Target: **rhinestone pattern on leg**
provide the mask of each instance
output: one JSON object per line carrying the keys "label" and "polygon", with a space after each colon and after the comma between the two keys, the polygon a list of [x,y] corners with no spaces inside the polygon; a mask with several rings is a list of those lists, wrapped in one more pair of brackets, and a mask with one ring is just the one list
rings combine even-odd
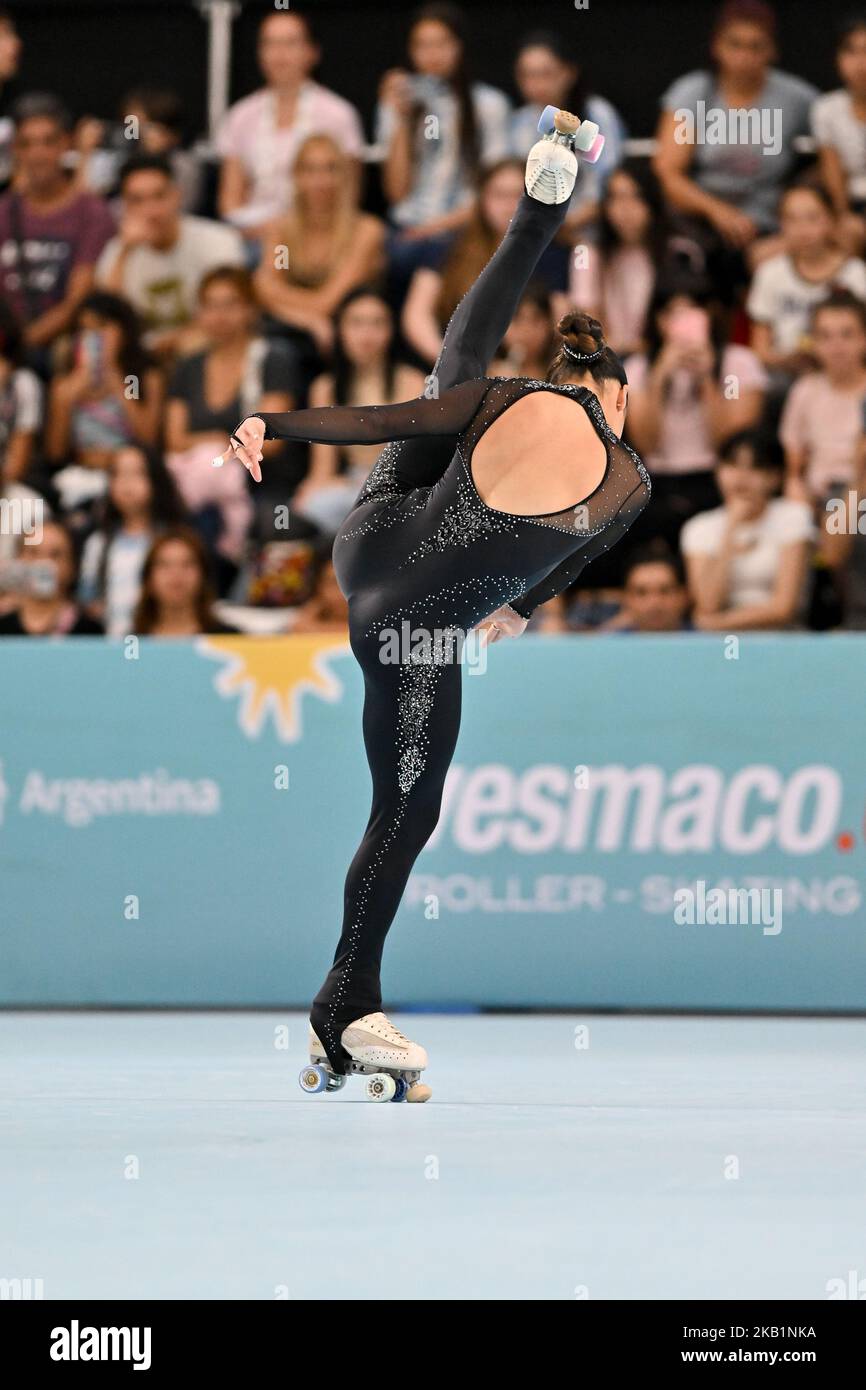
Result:
{"label": "rhinestone pattern on leg", "polygon": [[[396,803],[391,819],[355,891],[345,959],[318,1035],[333,1055],[338,1055],[341,1046],[339,1020],[355,972],[358,947],[370,908],[370,896],[379,873],[383,870],[410,808],[413,790],[426,769],[429,749],[428,727],[441,677],[457,651],[457,639],[466,629],[452,624],[437,630],[432,640],[399,666],[395,735],[397,759]],[[364,631],[363,638],[375,640],[383,628],[397,628],[401,622],[432,611],[469,613],[465,627],[471,627],[499,606],[525,592],[526,578],[516,576],[493,575],[459,581],[386,613]]]}
{"label": "rhinestone pattern on leg", "polygon": [[399,752],[398,781],[401,792],[408,793],[423,771],[426,764],[427,737],[425,729],[433,704],[436,688],[444,667],[454,661],[457,642],[461,633],[456,629],[449,629],[443,633],[437,633],[432,643],[420,652],[412,651],[408,663],[401,666],[398,704],[397,745]]}

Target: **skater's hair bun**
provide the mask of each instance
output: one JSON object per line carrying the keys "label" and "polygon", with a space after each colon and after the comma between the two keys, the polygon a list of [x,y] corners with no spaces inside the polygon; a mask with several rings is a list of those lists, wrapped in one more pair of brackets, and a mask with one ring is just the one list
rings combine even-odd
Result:
{"label": "skater's hair bun", "polygon": [[599,321],[582,312],[572,311],[563,316],[558,323],[558,331],[565,341],[566,345],[581,355],[593,354],[604,349],[605,345],[602,326]]}
{"label": "skater's hair bun", "polygon": [[557,326],[562,342],[548,373],[548,381],[557,384],[582,376],[589,376],[598,384],[609,379],[617,380],[621,385],[627,384],[627,378],[619,357],[605,343],[602,325],[599,321],[584,312],[575,310],[563,315]]}

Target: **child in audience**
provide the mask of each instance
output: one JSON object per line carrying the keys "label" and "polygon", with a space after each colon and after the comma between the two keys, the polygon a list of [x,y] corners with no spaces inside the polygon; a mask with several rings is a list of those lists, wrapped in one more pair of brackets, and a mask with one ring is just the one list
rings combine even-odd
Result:
{"label": "child in audience", "polygon": [[472,211],[475,182],[480,172],[508,155],[509,100],[502,91],[470,78],[463,8],[451,3],[428,3],[412,16],[408,40],[408,55],[412,70],[390,69],[381,80],[376,120],[376,144],[383,149],[382,181],[393,231],[389,240],[388,257],[396,303],[401,300],[414,269],[446,251],[454,232],[466,226]]}
{"label": "child in audience", "polygon": [[810,507],[804,502],[777,496],[785,468],[782,453],[776,441],[748,431],[733,436],[722,447],[716,474],[723,505],[713,510],[696,515],[683,526],[680,543],[686,563],[689,589],[694,608],[694,625],[702,630],[729,631],[785,628],[794,625],[802,610],[810,548],[816,534]]}
{"label": "child in audience", "polygon": [[785,191],[780,202],[780,220],[783,251],[758,265],[748,297],[747,309],[752,322],[750,345],[767,367],[788,379],[814,367],[814,356],[809,336],[813,308],[835,288],[846,288],[866,301],[866,266],[863,261],[849,255],[839,247],[837,220],[829,194],[820,184],[798,184]]}
{"label": "child in audience", "polygon": [[819,369],[801,377],[791,389],[784,406],[779,431],[787,462],[786,495],[822,504],[829,497],[850,486],[855,474],[857,453],[862,427],[863,402],[866,397],[866,305],[849,291],[837,291],[814,310],[812,329],[814,351]]}
{"label": "child in audience", "polygon": [[605,136],[604,150],[596,164],[583,164],[570,204],[566,226],[572,234],[598,214],[599,201],[607,179],[621,161],[625,132],[621,117],[609,101],[589,89],[584,70],[575,59],[573,43],[554,31],[540,29],[527,34],[519,43],[513,77],[524,103],[512,113],[510,124],[510,153],[523,161],[538,138],[538,122],[543,109],[548,105],[569,110],[584,120],[596,123]]}

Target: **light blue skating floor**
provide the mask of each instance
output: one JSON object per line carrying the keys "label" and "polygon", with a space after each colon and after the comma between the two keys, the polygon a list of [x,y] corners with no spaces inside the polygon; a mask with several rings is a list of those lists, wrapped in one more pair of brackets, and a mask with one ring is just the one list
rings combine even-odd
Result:
{"label": "light blue skating floor", "polygon": [[[338,1095],[306,1097],[296,1085],[306,1037],[302,1015],[260,1013],[9,1013],[0,1015],[0,1278],[43,1279],[44,1298],[489,1299],[827,1298],[828,1290],[866,1277],[866,1021],[655,1017],[394,1015],[396,1023],[428,1047],[433,1098],[427,1105],[367,1104],[355,1079]],[[575,1047],[575,1027],[588,1027],[588,1047]],[[287,1024],[289,1049],[274,1045]]]}

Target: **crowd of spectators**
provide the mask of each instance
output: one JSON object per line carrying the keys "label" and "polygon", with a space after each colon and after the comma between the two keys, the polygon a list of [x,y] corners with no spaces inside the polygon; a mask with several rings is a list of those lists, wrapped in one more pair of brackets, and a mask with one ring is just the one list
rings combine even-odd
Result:
{"label": "crowd of spectators", "polygon": [[602,161],[582,167],[563,234],[544,255],[488,372],[544,378],[555,347],[557,317],[575,304],[602,320],[608,341],[624,357],[630,388],[626,435],[653,475],[653,500],[624,541],[532,619],[536,630],[638,632],[866,628],[866,13],[843,24],[837,43],[838,89],[825,94],[777,66],[776,16],[765,0],[728,0],[707,37],[707,63],[664,91],[651,156],[636,157],[617,107],[617,92],[600,93],[567,35],[528,31],[516,45],[508,92],[474,80],[461,7],[429,3],[409,18],[405,67],[380,74],[375,119],[369,132],[352,104],[314,79],[321,55],[309,17],[294,9],[269,13],[257,33],[262,86],[229,108],[217,137],[217,169],[189,138],[177,93],[149,87],[128,92],[114,121],[72,120],[55,94],[32,90],[9,97],[21,53],[12,18],[0,14],[0,635],[188,635],[211,631],[339,631],[347,616],[330,560],[332,540],[375,459],[376,448],[266,444],[265,483],[254,488],[243,469],[210,466],[237,420],[256,410],[405,400],[422,392],[451,313],[497,246],[518,201],[541,107],[551,102],[599,123],[607,139]]}

